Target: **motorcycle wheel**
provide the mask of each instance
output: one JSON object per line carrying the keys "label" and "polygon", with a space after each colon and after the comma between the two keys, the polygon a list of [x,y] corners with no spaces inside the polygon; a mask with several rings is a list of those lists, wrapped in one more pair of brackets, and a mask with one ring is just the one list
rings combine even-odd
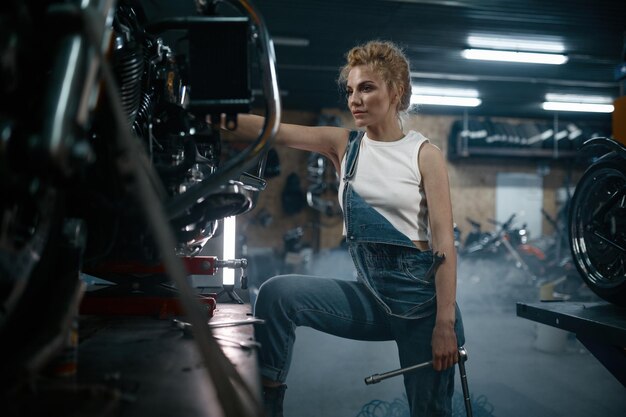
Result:
{"label": "motorcycle wheel", "polygon": [[571,201],[569,221],[570,247],[576,267],[581,275],[583,280],[593,292],[605,300],[620,306],[626,306],[626,167],[622,158],[595,162],[581,177]]}

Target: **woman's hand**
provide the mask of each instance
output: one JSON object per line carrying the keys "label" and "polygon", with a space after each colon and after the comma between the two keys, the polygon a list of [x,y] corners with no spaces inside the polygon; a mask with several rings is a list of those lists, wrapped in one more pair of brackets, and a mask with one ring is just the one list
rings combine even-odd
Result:
{"label": "woman's hand", "polygon": [[454,324],[447,322],[443,323],[438,321],[435,325],[433,332],[431,344],[432,348],[433,368],[437,371],[441,371],[453,366],[458,362],[458,350],[456,334],[454,328]]}

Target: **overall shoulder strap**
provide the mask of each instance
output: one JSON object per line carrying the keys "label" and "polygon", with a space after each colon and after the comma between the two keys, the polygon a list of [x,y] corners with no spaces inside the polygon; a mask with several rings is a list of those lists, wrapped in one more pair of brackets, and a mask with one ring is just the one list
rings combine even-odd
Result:
{"label": "overall shoulder strap", "polygon": [[366,133],[363,131],[353,130],[351,131],[350,132],[348,142],[349,145],[353,143],[355,142],[353,141],[360,141],[364,135]]}
{"label": "overall shoulder strap", "polygon": [[354,130],[350,132],[350,133],[348,142],[344,156],[346,160],[346,171],[344,175],[344,180],[351,179],[354,174],[358,157],[360,146],[361,141],[365,133],[364,131],[358,131]]}

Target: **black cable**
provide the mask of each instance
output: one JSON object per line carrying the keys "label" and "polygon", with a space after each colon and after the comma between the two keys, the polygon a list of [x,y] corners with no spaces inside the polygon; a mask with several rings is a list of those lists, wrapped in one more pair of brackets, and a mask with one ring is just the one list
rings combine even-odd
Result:
{"label": "black cable", "polygon": [[[375,399],[365,404],[355,417],[410,417],[410,412],[406,395],[404,393],[402,398],[397,398],[390,402]],[[475,397],[470,395],[473,417],[494,417],[494,406],[488,401],[486,396],[482,395]],[[455,391],[452,400],[452,417],[466,417],[465,403],[462,394]]]}
{"label": "black cable", "polygon": [[373,400],[363,406],[363,407],[356,417],[410,417],[408,402],[405,395],[403,399],[397,398],[391,402],[387,402],[382,400]]}
{"label": "black cable", "polygon": [[[472,411],[474,417],[494,417],[494,407],[487,399],[486,395],[479,395],[477,398],[470,394],[470,399]],[[453,398],[452,411],[452,417],[466,417],[465,403],[462,395],[455,391]]]}

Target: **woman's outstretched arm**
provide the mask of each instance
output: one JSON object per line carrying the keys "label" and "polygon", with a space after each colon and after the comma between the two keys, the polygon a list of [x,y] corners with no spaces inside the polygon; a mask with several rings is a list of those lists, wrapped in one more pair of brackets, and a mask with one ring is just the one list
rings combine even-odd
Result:
{"label": "woman's outstretched arm", "polygon": [[[345,150],[349,133],[349,129],[329,126],[305,126],[293,124],[281,123],[275,138],[275,143],[297,149],[319,153],[329,158],[334,164],[336,169],[339,170],[339,164]],[[247,141],[253,140],[257,138],[263,127],[264,121],[264,117],[250,114],[238,114],[237,130],[230,131],[236,139]]]}
{"label": "woman's outstretched arm", "polygon": [[437,370],[442,370],[452,366],[458,361],[458,348],[455,330],[456,268],[457,264],[453,233],[453,220],[448,175],[444,158],[440,149],[431,144],[425,144],[419,154],[419,164],[427,200],[431,231],[433,252],[443,253],[446,257],[444,262],[438,268],[435,279],[437,302],[436,322],[432,337],[433,367]]}

